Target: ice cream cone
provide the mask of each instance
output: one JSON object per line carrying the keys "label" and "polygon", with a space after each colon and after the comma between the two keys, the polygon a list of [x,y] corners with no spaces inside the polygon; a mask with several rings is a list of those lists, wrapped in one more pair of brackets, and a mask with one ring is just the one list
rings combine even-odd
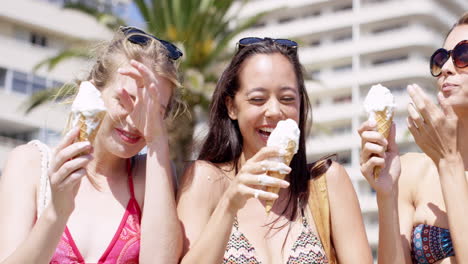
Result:
{"label": "ice cream cone", "polygon": [[80,129],[78,140],[79,142],[88,141],[87,125],[86,124],[84,115],[81,115],[80,113],[79,122],[78,120],[78,125]]}
{"label": "ice cream cone", "polygon": [[[393,114],[389,117],[387,116],[388,111],[385,109],[382,111],[377,111],[374,113],[374,117],[377,125],[377,131],[386,138],[389,136],[391,128],[393,118]],[[375,167],[374,170],[374,179],[378,179],[381,169],[381,167]]]}
{"label": "ice cream cone", "polygon": [[[104,118],[105,112],[101,112],[92,117],[86,117],[82,114],[79,115],[78,124],[80,131],[78,139],[79,142],[86,141],[90,141],[90,142],[94,141],[94,139],[100,126],[102,119]],[[88,127],[87,122],[88,120],[88,123],[97,123],[99,124],[93,128],[92,130],[92,126],[90,130]]]}
{"label": "ice cream cone", "polygon": [[[287,154],[283,156],[284,163],[289,166],[290,162],[295,154],[296,144],[296,142],[292,140],[290,141],[289,141],[287,146],[285,150]],[[272,177],[279,179],[284,180],[287,174],[283,174],[277,171],[268,171],[267,174]],[[274,201],[267,200],[269,201],[266,201],[265,210],[268,215],[272,208],[273,207]],[[280,189],[279,187],[266,187],[266,191],[278,194]]]}

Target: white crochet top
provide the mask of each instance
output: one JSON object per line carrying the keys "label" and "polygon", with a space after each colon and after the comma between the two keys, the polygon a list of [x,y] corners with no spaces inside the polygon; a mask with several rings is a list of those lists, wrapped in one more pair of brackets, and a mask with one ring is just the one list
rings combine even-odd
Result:
{"label": "white crochet top", "polygon": [[51,198],[51,191],[49,179],[48,174],[49,162],[51,158],[51,151],[49,147],[43,143],[38,140],[33,140],[27,143],[33,145],[38,148],[41,154],[41,172],[40,181],[39,196],[37,202],[37,217],[39,217],[42,213],[48,204]]}

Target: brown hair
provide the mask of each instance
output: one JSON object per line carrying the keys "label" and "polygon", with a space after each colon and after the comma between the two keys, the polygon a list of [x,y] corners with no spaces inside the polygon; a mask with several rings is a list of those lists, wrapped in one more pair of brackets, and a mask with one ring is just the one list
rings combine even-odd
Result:
{"label": "brown hair", "polygon": [[274,42],[270,39],[265,40],[257,43],[242,47],[235,55],[226,69],[218,82],[213,95],[209,116],[209,130],[199,155],[199,159],[209,161],[213,163],[221,163],[232,162],[232,168],[237,174],[239,167],[239,161],[243,146],[243,139],[237,121],[229,118],[227,106],[225,104],[227,96],[233,98],[239,89],[239,73],[242,65],[246,59],[257,54],[273,54],[278,53],[286,57],[293,67],[296,75],[300,99],[300,107],[299,128],[301,131],[299,142],[299,149],[290,164],[292,171],[290,175],[290,190],[289,199],[287,205],[283,210],[282,215],[286,213],[289,206],[292,206],[292,213],[290,217],[291,222],[296,217],[298,208],[303,209],[307,206],[307,201],[309,193],[308,182],[311,178],[318,176],[325,172],[331,164],[330,159],[321,166],[311,166],[312,169],[308,169],[306,156],[305,141],[308,129],[307,124],[309,120],[308,116],[311,111],[311,105],[306,91],[303,74],[303,69],[299,61],[297,53],[297,49],[283,46]]}
{"label": "brown hair", "polygon": [[447,34],[445,38],[446,40],[455,27],[463,25],[468,25],[468,12],[465,12],[451,28]]}

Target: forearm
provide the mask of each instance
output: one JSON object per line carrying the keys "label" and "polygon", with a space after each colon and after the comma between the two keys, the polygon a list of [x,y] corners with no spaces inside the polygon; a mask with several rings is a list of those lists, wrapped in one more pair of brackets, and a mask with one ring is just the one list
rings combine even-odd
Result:
{"label": "forearm", "polygon": [[177,216],[172,172],[169,157],[169,153],[167,143],[162,143],[148,146],[146,169],[146,177],[144,207],[142,221],[141,234],[141,243],[140,262],[144,264],[149,263],[175,263],[179,260],[182,249],[182,235],[180,222]]}
{"label": "forearm", "polygon": [[403,248],[399,220],[398,210],[397,193],[384,197],[377,196],[379,223],[379,234],[378,257],[378,264],[387,264],[392,263],[396,264],[407,263],[411,263],[411,259],[405,259],[404,249]]}
{"label": "forearm", "polygon": [[468,216],[468,210],[465,203],[468,201],[468,184],[466,178],[462,157],[457,154],[452,156],[441,159],[437,165],[438,170],[440,177],[441,185],[448,217],[449,226],[457,263],[463,263],[468,261],[468,242],[465,238],[468,237],[468,222],[465,221]]}
{"label": "forearm", "polygon": [[52,257],[65,229],[68,217],[59,217],[49,205],[37,221],[31,231],[22,244],[21,243],[13,253],[1,262],[1,264],[35,263],[42,264],[48,264]]}
{"label": "forearm", "polygon": [[229,207],[228,197],[225,194],[218,204],[205,227],[201,233],[197,241],[192,245],[187,253],[181,261],[181,264],[200,263],[222,263],[227,244],[229,239],[234,221],[235,213]]}

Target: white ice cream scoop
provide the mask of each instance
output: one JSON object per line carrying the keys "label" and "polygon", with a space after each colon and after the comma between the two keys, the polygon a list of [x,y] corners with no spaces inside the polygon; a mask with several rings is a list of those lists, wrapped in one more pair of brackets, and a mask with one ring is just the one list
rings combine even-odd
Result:
{"label": "white ice cream scoop", "polygon": [[374,114],[377,112],[385,111],[388,120],[393,116],[393,112],[395,107],[394,98],[392,94],[389,89],[379,84],[372,86],[369,91],[364,101],[364,108],[368,115],[369,115],[369,119],[375,120]]}
{"label": "white ice cream scoop", "polygon": [[90,135],[94,129],[98,127],[101,120],[97,118],[100,113],[106,111],[106,109],[99,90],[89,81],[85,81],[80,84],[78,93],[75,98],[72,104],[71,109],[73,115],[73,119],[72,123],[73,127],[77,126],[80,120],[80,116],[84,116],[85,120],[87,134]]}
{"label": "white ice cream scoop", "polygon": [[286,150],[290,141],[296,142],[295,143],[294,155],[298,151],[299,143],[300,131],[295,121],[291,119],[285,119],[287,120],[282,120],[278,122],[276,127],[271,133],[269,137],[267,142],[267,146],[274,146],[278,147],[283,150]]}

